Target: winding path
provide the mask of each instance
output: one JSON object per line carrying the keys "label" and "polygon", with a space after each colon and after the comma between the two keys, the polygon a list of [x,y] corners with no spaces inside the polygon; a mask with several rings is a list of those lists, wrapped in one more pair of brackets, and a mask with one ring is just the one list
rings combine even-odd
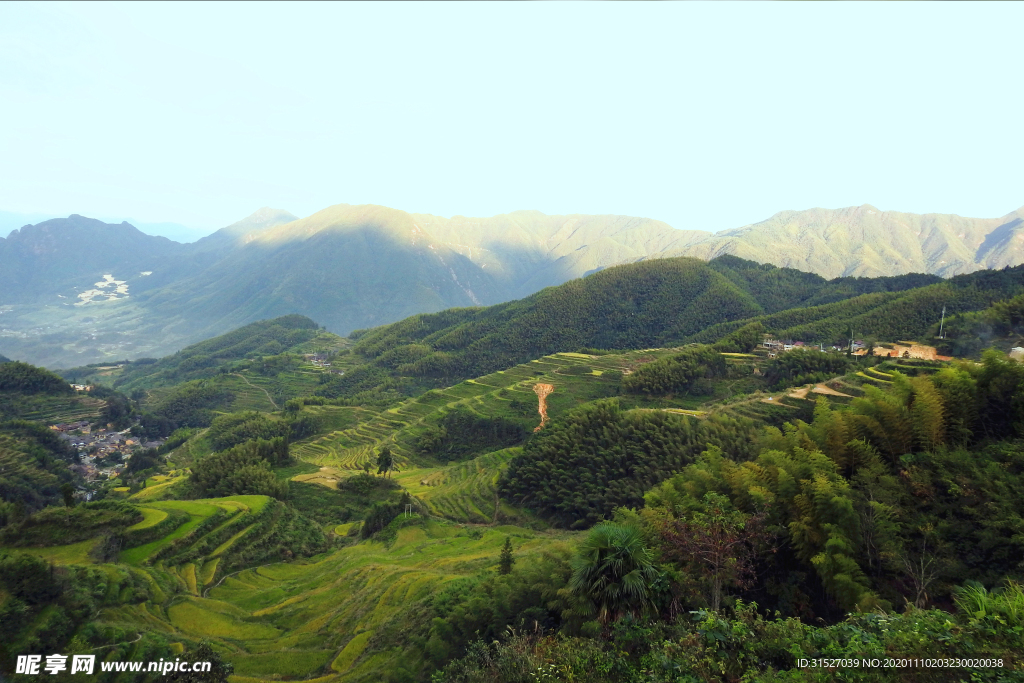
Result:
{"label": "winding path", "polygon": [[254,385],[243,375],[239,373],[229,373],[243,379],[243,381],[251,387],[263,391],[272,405],[273,405],[275,410],[280,410],[279,406],[276,403],[272,398],[267,390],[261,387]]}

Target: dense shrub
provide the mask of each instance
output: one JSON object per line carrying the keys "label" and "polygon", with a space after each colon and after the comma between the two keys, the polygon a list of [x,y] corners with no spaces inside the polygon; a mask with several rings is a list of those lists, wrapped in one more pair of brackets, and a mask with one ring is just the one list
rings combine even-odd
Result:
{"label": "dense shrub", "polygon": [[643,365],[623,379],[622,385],[624,390],[628,392],[660,395],[672,393],[683,393],[689,390],[697,380],[720,377],[726,374],[726,365],[723,355],[711,347],[703,346],[692,346],[678,354]]}
{"label": "dense shrub", "polygon": [[37,367],[18,361],[11,361],[0,364],[0,391],[12,391],[24,393],[70,394],[75,392],[63,378],[45,369]]}
{"label": "dense shrub", "polygon": [[524,427],[518,423],[502,417],[486,417],[479,415],[464,407],[458,406],[445,414],[438,424],[429,427],[418,439],[417,446],[420,453],[434,457],[444,462],[464,459],[471,455],[493,450],[497,450],[521,443],[526,437],[528,433]]}

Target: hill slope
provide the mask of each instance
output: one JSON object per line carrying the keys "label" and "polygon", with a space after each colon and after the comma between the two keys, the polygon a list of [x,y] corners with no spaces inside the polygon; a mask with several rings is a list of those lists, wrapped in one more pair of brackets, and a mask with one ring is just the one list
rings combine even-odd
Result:
{"label": "hill slope", "polygon": [[358,335],[352,352],[370,363],[328,386],[340,395],[353,395],[380,383],[382,373],[441,385],[500,369],[543,355],[589,347],[612,349],[638,349],[696,341],[714,342],[749,322],[760,322],[771,332],[811,342],[833,343],[844,340],[848,326],[858,335],[875,335],[883,339],[926,338],[945,305],[952,312],[982,310],[993,302],[1024,292],[1024,266],[998,271],[982,271],[944,281],[919,275],[872,279],[846,278],[829,281],[790,269],[779,269],[729,257],[707,263],[687,258],[653,260],[615,267],[517,301],[486,308],[453,310],[431,315],[420,315]]}

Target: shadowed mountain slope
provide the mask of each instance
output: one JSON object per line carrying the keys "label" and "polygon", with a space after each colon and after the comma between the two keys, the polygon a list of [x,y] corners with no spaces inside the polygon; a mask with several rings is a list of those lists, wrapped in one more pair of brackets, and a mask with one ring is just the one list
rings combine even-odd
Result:
{"label": "shadowed mountain slope", "polygon": [[[109,224],[75,214],[67,218],[54,219],[12,231],[6,239],[0,239],[0,305],[22,303],[55,303],[62,297],[69,305],[77,302],[79,293],[90,289],[108,273],[116,280],[132,284],[144,277],[142,273],[152,271],[186,250],[186,246],[161,237],[146,235],[127,223]],[[109,287],[110,291],[115,296],[116,287]]]}

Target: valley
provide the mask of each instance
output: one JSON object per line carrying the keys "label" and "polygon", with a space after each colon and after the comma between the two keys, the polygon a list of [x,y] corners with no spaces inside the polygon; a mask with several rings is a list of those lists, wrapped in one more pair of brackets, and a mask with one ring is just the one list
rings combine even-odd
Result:
{"label": "valley", "polygon": [[[1005,658],[1004,681],[1021,675],[1018,635],[1015,612],[1022,465],[1013,408],[1024,394],[1024,366],[1003,354],[1024,341],[1024,270],[1014,268],[935,283],[910,278],[836,282],[726,257],[708,264],[683,258],[619,266],[509,304],[417,316],[342,338],[300,314],[256,322],[161,358],[82,366],[53,373],[18,362],[0,363],[0,564],[0,671],[28,651],[94,652],[104,661],[210,656],[230,668],[229,683],[284,681],[517,681],[542,668],[555,680],[623,681],[683,671],[699,680],[719,680],[709,670],[766,681],[801,675],[796,657],[921,655]],[[92,473],[73,438],[85,431],[124,436],[118,467]],[[692,560],[707,532],[738,535],[730,570]],[[589,561],[597,556],[633,564],[637,592],[607,593],[580,578],[594,571],[613,586],[625,579],[615,563]],[[935,302],[947,302],[946,339],[936,339]]]}

